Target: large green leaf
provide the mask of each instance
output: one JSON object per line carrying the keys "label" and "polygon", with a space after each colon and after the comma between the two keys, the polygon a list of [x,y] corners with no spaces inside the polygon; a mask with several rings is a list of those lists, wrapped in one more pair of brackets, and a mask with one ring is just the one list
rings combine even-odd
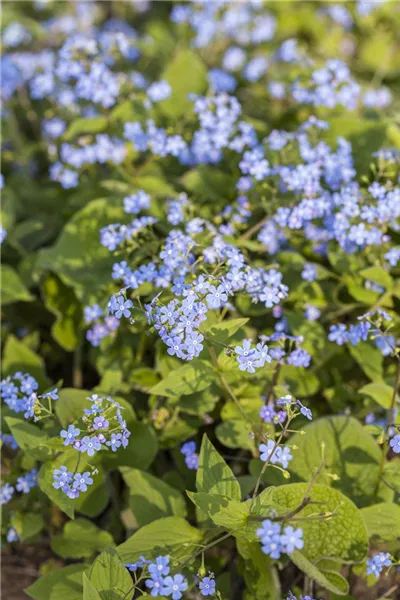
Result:
{"label": "large green leaf", "polygon": [[67,522],[64,527],[62,534],[52,538],[51,543],[52,550],[61,557],[77,559],[82,558],[89,558],[94,554],[103,550],[108,546],[114,546],[113,537],[106,531],[100,529],[87,519],[80,518],[73,521]]}
{"label": "large green leaf", "polygon": [[97,557],[92,566],[89,573],[89,578],[90,582],[99,593],[101,600],[130,600],[133,594],[132,585],[132,580],[127,569],[123,565],[117,553],[113,548],[108,548]]}
{"label": "large green leaf", "polygon": [[240,501],[241,497],[240,486],[232,471],[225,461],[216,450],[205,434],[202,441],[199,459],[199,464],[196,477],[196,483],[197,491],[200,492],[225,496],[231,499]]}
{"label": "large green leaf", "polygon": [[326,589],[340,596],[346,595],[348,591],[349,586],[345,579],[337,572],[328,571],[324,571],[318,568],[319,567],[307,559],[302,552],[295,550],[291,555],[291,559],[293,563],[309,577]]}
{"label": "large green leaf", "polygon": [[[333,515],[330,519],[316,520],[302,520],[301,524],[304,534],[304,548],[300,551],[307,559],[313,562],[322,557],[336,559],[346,563],[357,563],[363,560],[368,550],[368,534],[361,513],[354,503],[340,492],[322,484],[315,484],[310,493],[310,500],[318,504],[309,504],[295,516],[300,518],[323,513],[329,513]],[[273,500],[277,510],[280,515],[290,512],[299,507],[308,491],[309,485],[305,483],[299,483],[281,486],[274,489]]]}
{"label": "large green leaf", "polygon": [[24,541],[38,534],[42,529],[44,525],[44,521],[41,514],[22,512],[17,512],[12,515],[11,520],[11,524],[16,531],[21,541]]}
{"label": "large green leaf", "polygon": [[83,573],[83,600],[101,600],[101,598],[99,594],[95,588],[90,581],[85,573]]}
{"label": "large green leaf", "polygon": [[234,534],[237,533],[246,526],[249,513],[249,505],[229,498],[221,495],[206,493],[192,493],[188,492],[189,497],[198,508],[213,521],[216,526],[225,528]]}
{"label": "large green leaf", "polygon": [[[344,416],[333,416],[319,419],[309,424],[304,427],[305,435],[295,434],[291,439],[290,443],[298,447],[293,453],[294,457],[288,468],[294,479],[306,481],[318,469],[324,457],[324,469],[318,481],[340,490],[349,497],[359,506],[369,505],[374,494],[378,476],[381,451],[373,438],[355,418]],[[331,475],[336,475],[338,479],[332,478]]]}
{"label": "large green leaf", "polygon": [[82,595],[83,591],[82,584],[82,574],[87,569],[87,565],[83,564],[73,564],[51,572],[41,577],[25,590],[28,595],[35,600],[82,600]]}
{"label": "large green leaf", "polygon": [[356,346],[349,345],[349,349],[350,353],[357,362],[367,377],[373,381],[381,381],[383,377],[383,356],[379,349],[374,347],[369,343],[365,342],[361,342]]}
{"label": "large green leaf", "polygon": [[36,265],[37,270],[52,270],[63,280],[65,284],[73,287],[78,297],[84,302],[90,303],[95,292],[109,283],[112,266],[115,260],[111,252],[101,245],[99,230],[110,223],[126,223],[127,219],[121,203],[108,198],[90,201],[84,208],[77,212],[65,226],[55,245],[40,251]]}
{"label": "large green leaf", "polygon": [[382,408],[389,409],[391,405],[393,393],[393,388],[385,383],[377,382],[379,383],[371,383],[366,385],[359,389],[359,393],[367,395],[373,398]]}
{"label": "large green leaf", "polygon": [[0,276],[1,280],[1,304],[4,306],[18,301],[29,302],[33,300],[33,297],[28,290],[22,281],[19,275],[11,266],[2,263]]}
{"label": "large green leaf", "polygon": [[162,75],[161,79],[167,80],[172,89],[170,98],[159,103],[160,108],[167,116],[175,118],[185,115],[191,108],[193,104],[188,98],[189,93],[202,93],[206,90],[207,84],[207,70],[198,53],[190,49],[186,49],[180,51],[174,58]]}
{"label": "large green leaf", "polygon": [[178,559],[191,554],[195,545],[201,543],[202,537],[201,533],[184,519],[179,517],[166,517],[155,521],[141,528],[125,542],[116,548],[123,562],[134,562],[142,555],[150,559],[162,554],[169,554],[174,558]]}
{"label": "large green leaf", "polygon": [[12,374],[17,371],[25,372],[35,377],[39,384],[44,387],[48,387],[49,383],[44,371],[44,362],[42,358],[21,341],[12,335],[7,336],[3,351],[2,370],[3,377]]}
{"label": "large green leaf", "polygon": [[191,394],[201,391],[209,387],[215,378],[214,370],[208,361],[195,359],[170,373],[150,390],[152,394],[164,396],[179,396]]}
{"label": "large green leaf", "polygon": [[393,541],[400,538],[400,507],[398,504],[390,503],[381,503],[361,509],[361,513],[366,525],[370,538],[388,542]]}
{"label": "large green leaf", "polygon": [[37,426],[18,418],[10,417],[6,417],[5,420],[12,434],[15,438],[19,446],[23,452],[29,452],[45,443],[48,439],[47,434]]}
{"label": "large green leaf", "polygon": [[123,467],[121,472],[126,483],[130,490],[129,503],[138,526],[140,527],[160,518],[170,516],[174,516],[185,517],[187,512],[185,500],[180,492],[163,481],[159,478],[138,469],[127,468]]}

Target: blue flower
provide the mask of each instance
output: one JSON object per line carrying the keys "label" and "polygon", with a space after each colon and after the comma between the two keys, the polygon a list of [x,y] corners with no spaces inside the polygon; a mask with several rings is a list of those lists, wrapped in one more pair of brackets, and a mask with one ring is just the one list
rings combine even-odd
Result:
{"label": "blue flower", "polygon": [[199,460],[199,456],[196,454],[192,454],[185,457],[185,463],[187,467],[191,470],[197,470],[198,468]]}
{"label": "blue flower", "polygon": [[388,553],[380,552],[366,561],[367,569],[367,574],[371,574],[378,578],[380,574],[384,567],[391,567],[392,563],[391,555]]}
{"label": "blue flower", "polygon": [[80,429],[76,428],[73,424],[69,425],[68,430],[63,430],[60,432],[60,436],[65,439],[64,444],[62,444],[66,446],[74,443],[75,439],[80,433]]}
{"label": "blue flower", "polygon": [[168,575],[170,571],[169,564],[169,556],[160,556],[156,558],[155,562],[150,564],[148,567],[149,572],[153,577],[153,575],[164,576]]}
{"label": "blue flower", "polygon": [[111,433],[111,435],[110,440],[106,442],[106,445],[110,447],[113,452],[116,452],[118,448],[122,445],[122,437],[121,433]]}
{"label": "blue flower", "polygon": [[123,315],[125,318],[129,318],[131,314],[131,311],[129,310],[133,305],[132,301],[130,300],[125,300],[123,296],[118,296],[116,299],[117,305],[117,309],[115,313],[116,318],[120,320]]}
{"label": "blue flower", "polygon": [[164,579],[163,584],[162,595],[172,596],[172,600],[180,600],[182,597],[182,592],[187,590],[188,584],[186,580],[182,574],[177,574],[173,576],[168,576]]}
{"label": "blue flower", "polygon": [[95,417],[93,425],[94,430],[105,429],[109,427],[109,421],[103,416],[98,416],[100,417]]}
{"label": "blue flower", "polygon": [[162,577],[161,578],[159,574],[155,573],[156,574],[152,574],[150,579],[146,579],[145,582],[146,587],[147,587],[151,590],[150,595],[154,597],[156,597],[160,595],[164,595],[163,584],[164,586],[164,581]]}
{"label": "blue flower", "polygon": [[297,400],[297,404],[300,408],[300,410],[301,414],[307,418],[308,420],[312,420],[312,411],[308,408],[303,405],[300,401],[301,400]]}
{"label": "blue flower", "polygon": [[0,495],[0,505],[3,505],[8,503],[11,499],[14,493],[14,487],[7,483],[5,483],[5,484],[1,486]]}
{"label": "blue flower", "polygon": [[52,390],[43,394],[42,397],[43,398],[49,398],[54,401],[58,399],[58,388],[56,388]]}
{"label": "blue flower", "polygon": [[188,456],[196,452],[196,444],[194,441],[190,441],[185,443],[184,443],[181,448],[180,451],[183,455]]}
{"label": "blue flower", "polygon": [[80,491],[84,492],[87,491],[87,486],[93,484],[93,480],[90,476],[90,472],[86,472],[82,474],[78,473],[74,474],[73,488]]}
{"label": "blue flower", "polygon": [[95,452],[101,450],[101,444],[97,436],[90,437],[86,436],[80,441],[78,451],[85,452],[90,456],[94,456]]}
{"label": "blue flower", "polygon": [[400,453],[400,435],[395,435],[390,441],[390,446],[395,453]]}
{"label": "blue flower", "polygon": [[216,583],[214,579],[210,577],[205,577],[200,581],[199,586],[199,588],[203,596],[214,595],[215,593]]}
{"label": "blue flower", "polygon": [[288,553],[292,553],[296,549],[300,550],[304,547],[303,534],[303,530],[300,528],[294,529],[291,525],[284,528],[284,532],[281,536],[280,540],[284,552]]}
{"label": "blue flower", "polygon": [[226,291],[224,286],[220,284],[217,288],[213,285],[209,285],[209,292],[206,297],[206,301],[209,307],[215,309],[220,308],[223,303],[227,302],[228,298]]}

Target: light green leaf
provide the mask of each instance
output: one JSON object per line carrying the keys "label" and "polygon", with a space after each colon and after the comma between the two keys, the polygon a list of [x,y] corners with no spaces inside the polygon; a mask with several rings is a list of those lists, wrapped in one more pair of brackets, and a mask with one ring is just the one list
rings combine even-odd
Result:
{"label": "light green leaf", "polygon": [[241,328],[249,321],[245,318],[240,318],[238,319],[229,320],[216,324],[212,325],[202,331],[206,338],[211,340],[215,342],[224,343],[231,337]]}
{"label": "light green leaf", "polygon": [[83,600],[101,600],[101,597],[90,581],[85,573],[83,573]]}
{"label": "light green leaf", "polygon": [[10,266],[6,264],[2,264],[0,277],[1,279],[1,304],[4,306],[11,303],[20,301],[25,302],[29,302],[34,299],[22,281],[18,273]]}
{"label": "light green leaf", "polygon": [[[298,513],[297,518],[303,518],[311,515],[331,513],[332,518],[322,520],[302,520],[301,525],[304,535],[304,548],[300,551],[307,559],[313,562],[322,557],[336,559],[346,563],[357,563],[363,560],[368,550],[368,540],[367,531],[360,512],[351,500],[338,491],[321,484],[315,484],[310,493],[311,500],[319,505],[309,504]],[[278,513],[282,515],[292,511],[298,507],[308,492],[309,484],[303,483],[299,483],[276,487],[273,493],[273,499]]]}
{"label": "light green leaf", "polygon": [[[317,481],[341,490],[360,507],[369,505],[374,494],[378,475],[381,452],[373,437],[366,432],[361,423],[352,417],[342,416],[332,416],[318,419],[304,427],[305,435],[296,434],[291,437],[290,443],[298,447],[293,453],[294,457],[289,466],[289,470],[293,478],[306,481],[315,473],[321,464],[323,456],[325,465],[323,471]],[[330,476],[335,475],[340,478],[336,481]]]}
{"label": "light green leaf", "polygon": [[160,110],[169,117],[176,118],[184,115],[192,109],[193,104],[188,98],[189,93],[203,93],[207,87],[207,70],[198,53],[190,49],[186,49],[180,51],[170,63],[162,75],[160,79],[168,81],[171,87],[171,96],[167,99],[159,103]]}
{"label": "light green leaf", "polygon": [[300,552],[300,551],[296,550],[290,555],[290,557],[293,563],[309,577],[328,590],[340,596],[348,594],[348,583],[337,573],[325,572],[327,573],[322,572],[317,566],[310,561]]}
{"label": "light green leaf", "polygon": [[44,520],[40,514],[32,513],[27,513],[17,512],[12,515],[11,520],[11,525],[16,531],[20,539],[24,541],[35,536],[41,531],[44,526]]}
{"label": "light green leaf", "polygon": [[150,390],[151,394],[165,396],[177,396],[186,395],[201,391],[207,388],[215,380],[215,375],[212,367],[208,361],[195,359],[170,373]]}
{"label": "light green leaf", "polygon": [[39,253],[36,265],[37,270],[50,270],[56,273],[67,286],[72,286],[80,300],[85,303],[89,303],[95,299],[94,294],[101,288],[109,283],[112,266],[115,261],[113,254],[100,244],[100,236],[99,231],[102,227],[115,222],[126,223],[128,219],[121,202],[113,199],[108,198],[91,201],[68,221],[54,246],[42,249]]}
{"label": "light green leaf", "polygon": [[359,389],[359,393],[367,395],[371,397],[381,406],[386,409],[389,409],[391,405],[393,393],[393,388],[387,384],[378,382],[380,383],[371,383],[366,385]]}
{"label": "light green leaf", "polygon": [[72,558],[76,559],[83,558],[89,558],[97,552],[100,552],[108,546],[114,546],[113,537],[106,531],[100,529],[87,519],[79,518],[74,521],[67,522],[64,527],[62,534],[52,538],[51,543],[51,548],[55,553],[64,558]]}
{"label": "light green leaf", "polygon": [[25,590],[28,595],[35,600],[82,600],[82,595],[83,591],[82,584],[82,578],[83,572],[87,569],[87,565],[83,564],[73,564],[51,572],[40,578]]}
{"label": "light green leaf", "polygon": [[174,516],[185,517],[187,512],[185,500],[180,492],[160,479],[150,474],[140,470],[127,468],[124,467],[120,469],[126,484],[130,490],[129,502],[134,516],[139,527],[143,526],[163,517]]}
{"label": "light green leaf", "polygon": [[254,451],[254,442],[250,435],[252,429],[251,425],[243,420],[230,419],[221,423],[217,426],[215,431],[217,439],[226,447],[234,449],[239,448]]}
{"label": "light green leaf", "polygon": [[15,371],[20,371],[28,373],[34,377],[42,387],[48,387],[49,383],[44,371],[44,361],[39,355],[34,352],[25,344],[12,335],[8,335],[5,344],[3,352],[2,369],[2,376],[12,375]]}
{"label": "light green leaf", "polygon": [[37,426],[20,419],[12,417],[6,417],[5,420],[12,434],[15,438],[19,446],[23,452],[28,452],[45,443],[48,439],[47,434]]}
{"label": "light green leaf", "polygon": [[71,518],[74,519],[74,501],[71,499],[59,489],[54,489],[53,484],[54,480],[53,475],[55,467],[53,463],[49,462],[45,462],[40,469],[38,479],[38,483],[40,488],[47,496],[53,502]]}
{"label": "light green leaf", "polygon": [[207,493],[225,496],[231,499],[240,501],[241,497],[240,486],[232,471],[225,461],[215,449],[205,434],[202,441],[199,459],[199,464],[196,476],[196,483],[197,491]]}
{"label": "light green leaf", "polygon": [[196,506],[206,515],[211,518],[215,525],[225,528],[235,534],[239,534],[241,529],[245,527],[247,523],[247,519],[249,515],[249,505],[229,498],[221,495],[206,493],[195,493],[187,492],[189,497]]}
{"label": "light green leaf", "polygon": [[117,553],[112,547],[104,551],[97,557],[92,566],[89,573],[89,579],[94,588],[98,591],[102,600],[130,600],[133,594],[132,585],[132,580],[127,569],[123,565]]}
{"label": "light green leaf", "polygon": [[381,503],[361,509],[361,513],[366,525],[368,532],[370,538],[381,540],[387,542],[393,541],[400,538],[400,507],[398,504],[390,503]]}
{"label": "light green leaf", "polygon": [[139,468],[144,470],[148,469],[156,456],[158,451],[158,438],[153,428],[145,423],[134,421],[128,425],[131,432],[127,449],[119,448],[117,452],[113,452],[103,453],[102,458],[102,463],[105,469],[109,469],[124,466],[135,468]]}
{"label": "light green leaf", "polygon": [[76,119],[72,122],[62,137],[67,141],[69,141],[76,137],[80,135],[87,134],[96,134],[106,130],[108,123],[107,117],[102,116],[95,116],[97,117],[85,118],[80,118]]}
{"label": "light green leaf", "polygon": [[360,271],[360,275],[366,280],[370,280],[386,289],[386,290],[390,290],[393,286],[393,280],[389,273],[382,267],[377,266],[373,266]]}
{"label": "light green leaf", "polygon": [[350,353],[370,380],[374,381],[381,381],[383,377],[383,356],[379,349],[366,342],[361,342],[356,346],[348,345]]}
{"label": "light green leaf", "polygon": [[150,559],[163,554],[169,554],[175,559],[189,555],[194,547],[193,545],[201,543],[202,537],[201,533],[189,524],[185,519],[177,517],[166,517],[155,521],[141,528],[125,542],[117,547],[117,551],[123,562],[135,562],[142,555]]}

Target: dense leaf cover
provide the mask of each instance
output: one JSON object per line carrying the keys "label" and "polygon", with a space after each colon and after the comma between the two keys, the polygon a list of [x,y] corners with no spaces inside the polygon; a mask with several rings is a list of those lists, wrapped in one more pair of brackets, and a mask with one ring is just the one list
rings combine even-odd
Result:
{"label": "dense leaf cover", "polygon": [[3,133],[2,154],[2,343],[2,541],[6,553],[33,544],[48,548],[48,560],[26,594],[36,600],[129,600],[140,597],[290,600],[399,598],[400,590],[400,422],[398,417],[400,373],[399,315],[400,299],[400,124],[398,117],[400,3],[392,2],[121,2],[38,2],[4,2],[1,69]]}

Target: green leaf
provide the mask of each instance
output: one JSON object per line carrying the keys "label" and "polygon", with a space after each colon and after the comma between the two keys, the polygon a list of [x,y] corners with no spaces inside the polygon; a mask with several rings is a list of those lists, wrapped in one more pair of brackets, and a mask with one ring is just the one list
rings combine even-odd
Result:
{"label": "green leaf", "polygon": [[73,564],[51,572],[40,578],[25,590],[28,595],[35,600],[82,600],[82,575],[87,568],[85,564]]}
{"label": "green leaf", "polygon": [[249,514],[249,505],[229,498],[225,496],[207,493],[194,493],[188,492],[188,496],[197,507],[206,515],[211,518],[215,525],[225,528],[235,534],[240,532],[246,525]]}
{"label": "green leaf", "polygon": [[386,289],[386,290],[390,290],[393,286],[393,280],[389,273],[382,267],[377,266],[373,266],[360,271],[360,275],[366,280],[370,280]]}
{"label": "green leaf", "polygon": [[386,542],[394,541],[400,537],[400,507],[398,504],[390,503],[381,503],[361,509],[361,513],[366,525],[368,532],[370,538],[377,539]]}
{"label": "green leaf", "polygon": [[45,443],[48,439],[47,434],[37,426],[34,425],[23,420],[12,417],[6,417],[5,420],[12,434],[15,438],[19,446],[23,452],[28,452]]}
{"label": "green leaf", "polygon": [[225,461],[215,449],[205,434],[202,441],[199,459],[199,464],[196,476],[196,483],[197,491],[207,493],[225,496],[231,499],[240,501],[241,497],[240,486],[232,471]]}
{"label": "green leaf", "polygon": [[11,375],[16,371],[26,372],[33,376],[41,386],[48,387],[49,381],[44,372],[44,363],[43,359],[29,348],[29,347],[12,335],[8,335],[3,351],[2,372],[3,377]]}
{"label": "green leaf", "polygon": [[229,320],[213,325],[201,332],[209,339],[214,342],[224,343],[231,337],[241,328],[248,322],[248,318],[241,318],[237,319]]}
{"label": "green leaf", "polygon": [[389,409],[391,405],[393,393],[393,388],[387,384],[378,382],[380,383],[371,383],[366,385],[359,389],[359,393],[367,395],[373,398],[382,408]]}
{"label": "green leaf", "polygon": [[77,559],[82,558],[89,558],[97,552],[100,552],[108,546],[114,546],[113,537],[106,531],[101,530],[88,520],[83,518],[79,518],[74,521],[67,522],[64,527],[62,534],[52,538],[51,543],[52,550],[61,557]]}
{"label": "green leaf", "polygon": [[130,490],[129,502],[134,516],[139,527],[143,526],[163,517],[172,516],[185,517],[187,512],[185,500],[180,492],[160,479],[148,473],[137,469],[121,468],[121,472],[126,484]]}
{"label": "green leaf", "polygon": [[[313,562],[322,557],[327,557],[347,563],[362,562],[368,550],[368,540],[367,531],[360,512],[351,500],[338,491],[321,484],[315,484],[310,493],[310,499],[319,505],[309,504],[298,513],[297,518],[303,518],[301,524],[304,535],[304,548],[300,551],[307,559]],[[305,496],[308,492],[309,484],[303,483],[295,483],[274,488],[273,497],[277,512],[281,515],[288,513],[300,506]],[[305,520],[304,518],[317,513],[332,513],[332,518],[321,520]]]}
{"label": "green leaf", "polygon": [[150,390],[151,394],[165,396],[177,396],[186,395],[201,391],[209,387],[214,380],[215,376],[213,369],[209,362],[199,359],[195,359],[170,373]]}
{"label": "green leaf", "polygon": [[101,600],[101,597],[88,578],[84,572],[83,574],[83,600]]}
{"label": "green leaf", "polygon": [[76,119],[72,122],[62,137],[67,141],[69,141],[76,137],[80,135],[87,134],[94,134],[99,133],[106,130],[108,125],[108,121],[106,117],[102,116],[95,116],[97,117],[85,118],[80,118]]}
{"label": "green leaf", "polygon": [[189,93],[202,94],[206,89],[208,84],[207,75],[207,70],[198,53],[190,49],[186,49],[180,51],[175,57],[161,76],[161,79],[168,81],[172,89],[171,96],[167,99],[159,103],[160,110],[169,117],[176,118],[184,115],[192,109],[193,104],[188,98]]}
{"label": "green leaf", "polygon": [[127,223],[128,217],[124,213],[122,202],[108,198],[91,201],[68,221],[54,246],[43,249],[39,252],[35,270],[50,270],[56,273],[67,286],[72,286],[80,300],[86,304],[96,299],[94,295],[97,291],[108,284],[110,280],[110,273],[116,257],[100,244],[100,236],[99,231],[102,227],[115,222]]}
{"label": "green leaf", "polygon": [[25,513],[17,512],[12,515],[11,520],[11,525],[16,531],[19,537],[23,541],[28,540],[36,535],[43,529],[44,525],[44,520],[40,514],[32,513]]}
{"label": "green leaf", "polygon": [[254,442],[251,437],[250,434],[252,430],[252,426],[243,420],[230,419],[221,423],[217,426],[215,431],[217,439],[226,447],[234,449],[239,448],[254,451]]}
{"label": "green leaf", "polygon": [[243,575],[251,598],[258,600],[280,600],[281,596],[280,591],[280,584],[279,577],[271,559],[262,552],[261,547],[259,543],[251,543],[245,539],[241,538],[236,540],[237,548],[239,553],[244,560],[244,570]]}
{"label": "green leaf", "polygon": [[312,373],[304,368],[299,367],[295,367],[291,365],[286,365],[281,368],[279,381],[286,381],[293,394],[301,398],[304,397],[308,397],[313,395],[318,391],[320,384],[318,378]]}
{"label": "green leaf", "polygon": [[293,563],[309,577],[328,590],[340,596],[347,594],[349,587],[347,582],[338,573],[321,571],[317,566],[310,561],[299,551],[296,550],[290,555],[290,557]]}
{"label": "green leaf", "polygon": [[43,297],[45,306],[57,317],[51,328],[52,337],[63,348],[68,351],[72,351],[76,349],[80,341],[79,334],[79,327],[82,315],[81,306],[76,297],[72,288],[65,286],[57,276],[49,274],[44,281],[42,285]]}
{"label": "green leaf", "polygon": [[373,381],[382,380],[383,376],[383,356],[380,351],[380,350],[374,347],[370,344],[366,342],[361,342],[356,346],[348,345],[350,353],[357,362],[367,377]]}
{"label": "green leaf", "polygon": [[234,178],[226,173],[213,167],[206,165],[200,165],[186,173],[182,178],[182,182],[185,188],[192,194],[196,195],[201,201],[208,202],[220,202],[221,197],[233,200],[236,191]]}
{"label": "green leaf", "polygon": [[[361,507],[369,505],[374,494],[379,471],[381,452],[373,437],[366,432],[362,425],[354,417],[340,416],[334,416],[318,419],[304,427],[305,435],[296,434],[291,437],[290,443],[298,447],[293,453],[294,457],[289,466],[289,470],[295,479],[306,481],[318,470],[324,456],[325,466],[319,478],[320,482],[340,490]],[[331,475],[339,476],[338,480],[332,479]]]}
{"label": "green leaf", "polygon": [[151,559],[161,554],[170,554],[174,560],[190,554],[196,544],[201,543],[202,537],[201,533],[189,524],[185,519],[178,517],[166,517],[155,521],[141,528],[125,542],[117,547],[117,551],[123,562],[134,562],[139,559],[141,554]]}
{"label": "green leaf", "polygon": [[97,557],[92,566],[89,573],[89,579],[94,588],[99,592],[99,595],[102,600],[129,600],[133,596],[132,584],[132,580],[127,570],[123,565],[117,553],[113,548],[108,548]]}
{"label": "green leaf", "polygon": [[4,306],[11,303],[20,301],[25,302],[29,302],[34,299],[22,281],[19,275],[11,266],[2,263],[0,276],[1,280],[1,304]]}
{"label": "green leaf", "polygon": [[48,497],[54,503],[71,518],[74,518],[74,501],[71,499],[59,489],[54,489],[53,484],[54,480],[53,475],[55,467],[53,463],[49,462],[43,464],[39,471],[38,482],[40,488]]}
{"label": "green leaf", "polygon": [[139,468],[144,470],[148,469],[156,456],[158,451],[158,441],[157,436],[153,428],[149,425],[138,421],[134,421],[128,425],[131,432],[127,449],[119,448],[118,452],[114,452],[103,453],[102,458],[102,463],[105,469],[109,469],[124,466],[135,468]]}
{"label": "green leaf", "polygon": [[400,459],[394,459],[385,464],[383,476],[383,482],[389,486],[399,494],[400,494]]}

